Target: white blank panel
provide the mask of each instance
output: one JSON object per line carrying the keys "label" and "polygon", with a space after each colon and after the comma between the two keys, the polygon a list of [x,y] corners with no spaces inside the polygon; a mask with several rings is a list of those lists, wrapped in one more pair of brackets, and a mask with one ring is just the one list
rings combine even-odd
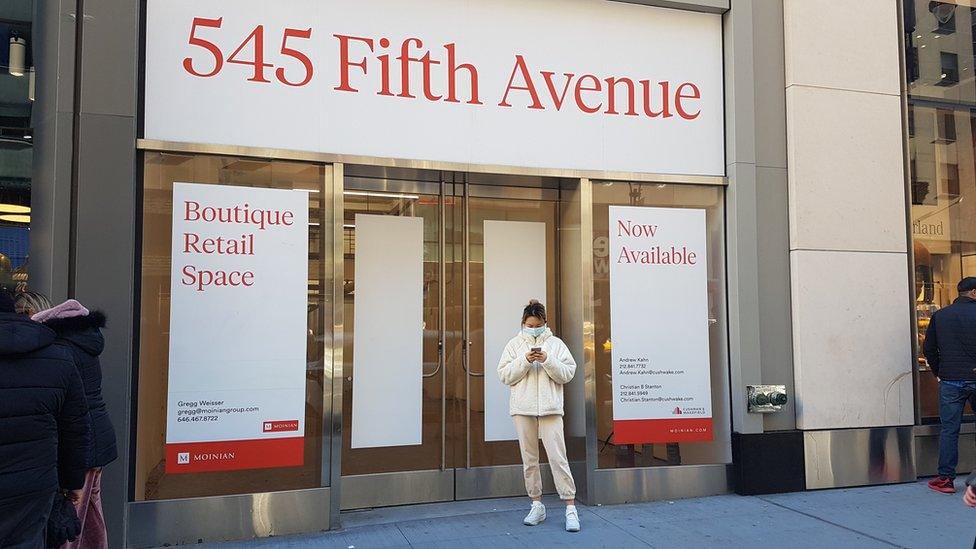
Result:
{"label": "white blank panel", "polygon": [[485,392],[485,441],[517,440],[514,424],[509,414],[509,388],[500,381],[497,374],[497,367],[506,344],[520,329],[521,313],[530,299],[546,301],[546,224],[541,222],[484,221],[484,284]]}
{"label": "white blank panel", "polygon": [[359,448],[417,445],[422,443],[423,245],[423,218],[364,215],[356,215],[356,232],[353,373],[352,412],[352,448]]}

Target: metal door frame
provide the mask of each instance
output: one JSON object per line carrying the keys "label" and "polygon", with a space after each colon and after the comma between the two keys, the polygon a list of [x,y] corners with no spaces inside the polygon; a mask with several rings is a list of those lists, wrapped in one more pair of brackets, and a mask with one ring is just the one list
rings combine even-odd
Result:
{"label": "metal door frame", "polygon": [[[438,203],[439,319],[438,370],[441,374],[441,463],[439,469],[432,469],[351,475],[341,475],[341,465],[336,468],[343,489],[335,491],[340,503],[334,506],[337,511],[401,505],[518,496],[525,494],[523,469],[521,464],[471,467],[471,377],[484,376],[470,371],[470,355],[472,343],[470,336],[470,205],[472,183],[466,180],[448,182],[442,176],[439,182]],[[465,386],[464,435],[465,456],[463,466],[447,467],[447,329],[446,322],[447,300],[446,254],[447,238],[447,198],[461,199],[461,242],[462,280],[461,351],[460,364]],[[542,466],[545,493],[555,493],[548,463]],[[342,196],[345,189],[345,177],[336,177],[336,196]],[[343,272],[344,259],[341,246],[337,253],[337,271]],[[345,207],[336,213],[337,228],[341,233]],[[338,451],[342,452],[342,439],[337,431]],[[342,308],[342,300],[336,299],[336,308]],[[341,383],[333,389],[341,394]],[[447,185],[452,185],[452,193],[447,192]],[[341,417],[337,421],[341,430]],[[334,458],[333,463],[341,462]]]}

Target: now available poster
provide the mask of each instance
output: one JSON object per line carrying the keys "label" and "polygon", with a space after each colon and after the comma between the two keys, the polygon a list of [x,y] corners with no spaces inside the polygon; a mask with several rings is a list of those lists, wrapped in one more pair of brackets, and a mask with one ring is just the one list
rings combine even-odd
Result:
{"label": "now available poster", "polygon": [[173,203],[171,295],[165,472],[170,474],[296,466],[304,464],[308,254],[308,193],[299,191],[201,184],[173,183]]}
{"label": "now available poster", "polygon": [[616,444],[710,441],[713,437],[709,349],[705,210],[692,209],[610,206],[609,211],[610,248],[610,289],[614,439]]}

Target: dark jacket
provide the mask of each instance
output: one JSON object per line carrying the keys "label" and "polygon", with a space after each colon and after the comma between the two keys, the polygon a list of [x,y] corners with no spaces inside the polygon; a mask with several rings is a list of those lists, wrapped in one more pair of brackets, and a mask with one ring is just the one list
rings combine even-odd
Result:
{"label": "dark jacket", "polygon": [[100,329],[106,325],[106,316],[101,311],[92,311],[89,315],[69,318],[47,320],[44,325],[54,330],[57,335],[58,343],[64,345],[71,353],[83,383],[93,430],[93,443],[89,463],[90,467],[104,467],[117,458],[116,435],[102,395],[102,373],[99,357],[104,349],[104,338]]}
{"label": "dark jacket", "polygon": [[934,313],[927,328],[923,350],[926,360],[933,373],[941,379],[960,381],[976,381],[976,300],[966,297],[959,297],[950,305]]}
{"label": "dark jacket", "polygon": [[81,379],[70,355],[64,347],[53,345],[56,338],[53,330],[16,313],[0,313],[0,499],[54,490],[60,487],[67,489],[81,489],[84,484],[91,444],[90,420]]}

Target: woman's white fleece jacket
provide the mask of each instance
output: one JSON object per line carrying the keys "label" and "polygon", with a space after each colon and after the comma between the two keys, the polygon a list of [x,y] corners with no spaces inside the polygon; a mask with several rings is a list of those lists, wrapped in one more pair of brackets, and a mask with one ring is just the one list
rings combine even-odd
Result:
{"label": "woman's white fleece jacket", "polygon": [[[572,380],[576,370],[576,364],[567,346],[547,328],[543,334],[536,338],[521,332],[506,345],[497,369],[500,380],[511,388],[510,403],[510,415],[543,416],[564,414],[563,385]],[[532,347],[541,347],[548,359],[543,363],[535,362],[530,364],[526,359],[526,355]]]}

